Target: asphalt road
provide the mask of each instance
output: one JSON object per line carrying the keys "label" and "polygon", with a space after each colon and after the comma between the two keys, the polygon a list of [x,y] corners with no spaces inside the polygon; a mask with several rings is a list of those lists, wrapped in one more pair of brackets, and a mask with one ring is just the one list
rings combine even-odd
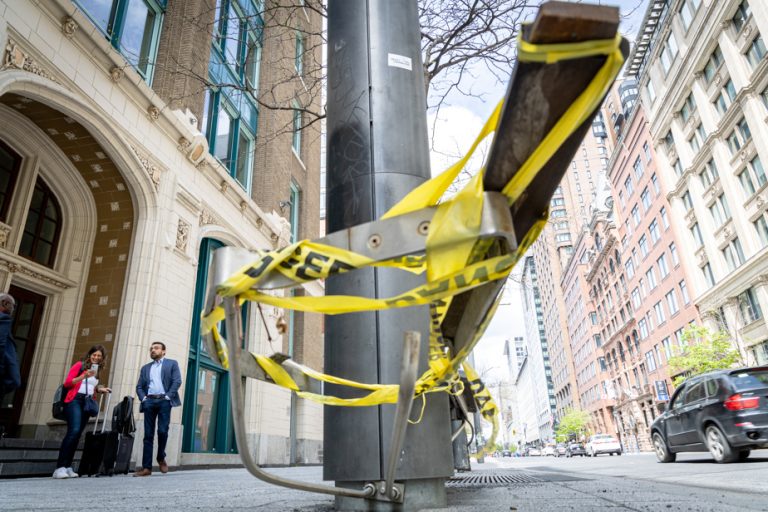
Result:
{"label": "asphalt road", "polygon": [[[726,465],[714,464],[706,454],[683,455],[677,464],[658,464],[652,454],[576,459],[535,457],[529,458],[487,458],[484,464],[473,463],[473,472],[458,474],[459,479],[448,484],[448,507],[429,511],[457,512],[526,511],[537,512],[590,511],[696,511],[739,512],[768,510],[768,451],[762,451],[746,462]],[[144,478],[125,476],[55,480],[48,478],[0,480],[0,510],[25,511],[29,510],[134,512],[142,510],[203,510],[291,512],[333,511],[333,498],[279,488],[256,480],[243,469],[179,470]],[[282,476],[319,483],[322,472],[318,466],[269,470]]]}

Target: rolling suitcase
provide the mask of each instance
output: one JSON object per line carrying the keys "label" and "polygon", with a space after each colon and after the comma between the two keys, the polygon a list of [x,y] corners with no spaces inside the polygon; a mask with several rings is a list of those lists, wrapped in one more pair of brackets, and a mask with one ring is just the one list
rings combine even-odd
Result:
{"label": "rolling suitcase", "polygon": [[111,399],[111,394],[108,395],[101,431],[97,432],[103,399],[103,393],[99,401],[99,413],[96,418],[93,431],[86,433],[84,445],[79,466],[77,471],[80,476],[91,476],[97,474],[100,470],[104,456],[107,439],[112,432],[105,432],[106,416],[106,411],[108,411]]}
{"label": "rolling suitcase", "polygon": [[116,430],[106,433],[104,453],[102,464],[99,471],[99,475],[104,475],[111,476],[115,474],[127,474],[129,470],[130,459],[133,447],[133,436],[119,434]]}

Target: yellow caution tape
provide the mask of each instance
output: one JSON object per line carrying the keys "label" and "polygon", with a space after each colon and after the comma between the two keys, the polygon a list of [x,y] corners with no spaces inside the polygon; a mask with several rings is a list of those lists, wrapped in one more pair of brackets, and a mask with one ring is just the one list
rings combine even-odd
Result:
{"label": "yellow caution tape", "polygon": [[[387,261],[375,261],[350,251],[309,241],[301,241],[275,251],[262,252],[258,260],[242,268],[217,288],[220,297],[232,296],[294,310],[330,314],[380,310],[430,304],[429,369],[417,380],[415,396],[438,391],[450,391],[455,385],[459,368],[463,366],[469,379],[483,418],[493,424],[493,434],[482,451],[486,451],[493,445],[498,429],[498,409],[476,373],[466,362],[466,358],[482,336],[495,311],[499,297],[483,318],[469,342],[457,354],[450,354],[442,336],[440,326],[453,296],[498,279],[505,279],[519,259],[536,239],[547,221],[548,211],[531,227],[514,251],[506,255],[488,258],[484,257],[489,241],[477,241],[483,197],[482,170],[454,197],[440,204],[431,222],[424,255],[408,256]],[[511,205],[516,201],[559,148],[596,109],[621,68],[624,59],[620,49],[621,36],[613,39],[561,44],[531,44],[518,37],[518,57],[521,62],[553,63],[563,60],[605,55],[606,60],[585,90],[580,94],[502,190]],[[354,296],[294,297],[278,297],[257,291],[260,279],[271,272],[279,272],[299,284],[367,266],[386,266],[413,272],[426,272],[426,283],[394,297],[372,298]],[[287,371],[273,359],[253,354],[257,362],[274,383],[293,391],[299,396],[327,405],[346,406],[369,406],[396,402],[399,386],[395,384],[366,384],[327,375],[300,365],[293,366],[310,378],[368,392],[357,398],[342,398],[302,391]],[[436,205],[482,141],[496,130],[503,105],[500,101],[478,135],[467,154],[441,174],[414,189],[384,215],[384,219]],[[216,325],[224,319],[223,308],[217,307],[202,317],[201,331],[212,334],[217,353],[224,368],[228,368],[228,353]]]}
{"label": "yellow caution tape", "polygon": [[[484,419],[492,424],[492,433],[482,448],[477,452],[477,456],[481,457],[486,453],[494,451],[495,443],[499,428],[498,415],[499,411],[488,389],[483,383],[479,376],[469,364],[464,362],[463,367],[471,389],[478,405],[480,414]],[[475,425],[476,433],[479,432],[479,425]]]}

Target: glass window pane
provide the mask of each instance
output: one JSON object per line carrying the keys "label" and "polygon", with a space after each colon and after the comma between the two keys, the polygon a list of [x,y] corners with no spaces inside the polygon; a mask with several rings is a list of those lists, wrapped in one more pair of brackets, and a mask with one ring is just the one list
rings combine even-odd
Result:
{"label": "glass window pane", "polygon": [[199,377],[197,397],[194,444],[194,452],[206,452],[215,451],[215,442],[216,438],[218,390],[219,376],[217,372],[210,370],[201,368],[199,372]]}
{"label": "glass window pane", "polygon": [[248,185],[248,178],[252,168],[253,141],[241,127],[239,138],[237,160],[237,166],[235,176],[236,180],[246,189]]}
{"label": "glass window pane", "polygon": [[214,156],[218,158],[226,167],[230,167],[230,161],[229,157],[230,151],[230,140],[232,133],[232,120],[225,108],[221,104],[218,111],[216,134],[215,141]]}
{"label": "glass window pane", "polygon": [[241,20],[231,3],[227,12],[226,29],[226,33],[224,43],[224,47],[225,57],[228,63],[237,70],[239,76],[241,62],[240,61],[240,42],[242,30],[241,29]]}
{"label": "glass window pane", "polygon": [[148,65],[148,61],[154,27],[155,14],[146,4],[144,0],[130,0],[126,11],[120,38],[120,47],[123,54],[129,62],[141,72],[146,73]]}
{"label": "glass window pane", "polygon": [[111,28],[110,20],[112,16],[113,7],[116,2],[113,0],[77,0],[77,2],[80,6],[90,17],[97,26],[104,32],[111,35]]}
{"label": "glass window pane", "polygon": [[38,240],[37,245],[35,250],[34,261],[43,264],[47,264],[50,258],[52,250],[51,244],[42,240]]}
{"label": "glass window pane", "polygon": [[57,224],[53,221],[48,219],[44,219],[42,225],[41,229],[40,234],[41,239],[50,242],[54,242],[57,226]]}

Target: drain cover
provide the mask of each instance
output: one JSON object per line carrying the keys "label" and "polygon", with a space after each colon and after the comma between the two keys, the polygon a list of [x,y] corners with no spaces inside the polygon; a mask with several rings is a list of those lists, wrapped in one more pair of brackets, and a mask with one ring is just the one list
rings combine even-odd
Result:
{"label": "drain cover", "polygon": [[476,487],[490,487],[537,483],[542,481],[529,473],[522,472],[489,473],[483,472],[481,473],[472,473],[455,476],[447,481],[446,486],[455,488]]}

